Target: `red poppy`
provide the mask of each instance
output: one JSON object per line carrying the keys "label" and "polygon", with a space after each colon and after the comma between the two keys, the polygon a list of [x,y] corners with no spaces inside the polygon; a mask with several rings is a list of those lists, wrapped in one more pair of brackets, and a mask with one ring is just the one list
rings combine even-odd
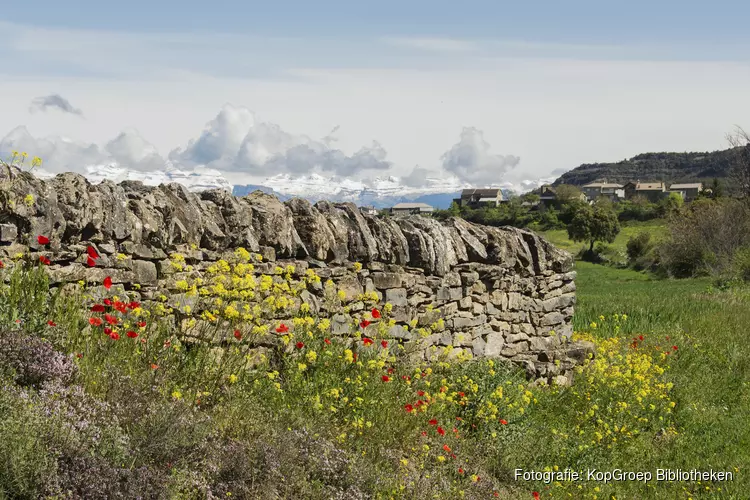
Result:
{"label": "red poppy", "polygon": [[535,490],[532,494],[534,500],[539,500],[540,498],[540,494],[536,491]]}
{"label": "red poppy", "polygon": [[387,373],[389,374],[393,374],[394,373],[394,369],[391,367],[387,369]]}
{"label": "red poppy", "polygon": [[141,305],[139,302],[133,301],[126,306],[131,309],[136,309],[141,307]]}
{"label": "red poppy", "polygon": [[112,280],[110,276],[108,276],[104,279],[103,284],[103,286],[108,290],[111,288],[112,284]]}
{"label": "red poppy", "polygon": [[461,398],[465,397],[465,393],[463,392],[459,392],[458,394]]}
{"label": "red poppy", "polygon": [[92,306],[91,311],[94,312],[103,312],[105,311],[105,307],[104,306],[100,304],[95,304],[97,305]]}
{"label": "red poppy", "polygon": [[450,455],[452,459],[456,459],[458,457],[454,454],[452,454]]}
{"label": "red poppy", "polygon": [[296,344],[296,348],[298,349],[302,349],[304,347],[304,343],[302,342],[297,342]]}
{"label": "red poppy", "polygon": [[40,255],[39,260],[43,265],[50,265],[51,263],[50,259],[45,256],[41,256]]}
{"label": "red poppy", "polygon": [[443,450],[446,452],[451,452],[451,448],[446,444],[443,445]]}
{"label": "red poppy", "polygon": [[422,431],[421,434],[421,436],[425,437],[427,436],[427,432],[426,431]]}
{"label": "red poppy", "polygon": [[375,319],[379,319],[381,316],[381,314],[377,309],[373,308],[371,312],[371,316]]}
{"label": "red poppy", "polygon": [[92,257],[88,257],[86,262],[89,267],[95,267],[96,263],[96,262]]}
{"label": "red poppy", "polygon": [[37,238],[38,243],[41,245],[46,245],[50,243],[50,239],[45,236],[41,235],[40,234]]}
{"label": "red poppy", "polygon": [[104,304],[111,307],[112,303],[111,299],[107,298],[106,297],[103,301]]}
{"label": "red poppy", "polygon": [[499,492],[497,491],[493,491],[493,496],[495,497],[499,497]]}
{"label": "red poppy", "polygon": [[425,395],[425,392],[421,390],[418,390],[417,392],[418,396],[422,397],[423,396]]}
{"label": "red poppy", "polygon": [[146,322],[144,321],[142,321],[137,323],[137,326],[141,328],[145,328],[146,326]]}
{"label": "red poppy", "polygon": [[131,338],[137,338],[139,334],[133,331],[128,331],[127,334],[128,337]]}
{"label": "red poppy", "polygon": [[389,382],[391,380],[389,376],[385,375],[384,374],[381,378],[383,382]]}
{"label": "red poppy", "polygon": [[422,407],[420,406],[424,405],[424,401],[420,400],[418,400],[416,404],[417,406],[418,407]]}
{"label": "red poppy", "polygon": [[107,327],[106,326],[103,330],[103,331],[106,335],[110,335],[113,331],[111,328]]}
{"label": "red poppy", "polygon": [[93,246],[89,245],[88,247],[87,245],[87,252],[88,256],[92,259],[97,259],[100,257],[97,251]]}
{"label": "red poppy", "polygon": [[152,363],[151,365],[151,369],[154,370],[158,369],[158,365]]}
{"label": "red poppy", "polygon": [[110,338],[113,340],[119,340],[120,338],[119,334],[117,332],[113,332],[110,334]]}
{"label": "red poppy", "polygon": [[428,422],[429,424],[430,425],[437,425],[438,421],[436,419],[432,419]]}
{"label": "red poppy", "polygon": [[459,474],[463,474],[464,472],[464,470],[463,469],[459,467],[458,472]]}
{"label": "red poppy", "polygon": [[356,362],[358,358],[358,354],[357,353],[353,353],[353,361]]}
{"label": "red poppy", "polygon": [[76,357],[79,359],[83,358],[83,354],[82,353],[78,353],[77,352]]}
{"label": "red poppy", "polygon": [[331,341],[327,338],[323,340],[325,341],[324,342],[328,345],[332,344],[331,343]]}
{"label": "red poppy", "polygon": [[366,346],[371,345],[373,342],[373,340],[365,337],[364,339],[363,337],[363,344]]}
{"label": "red poppy", "polygon": [[360,326],[363,329],[368,328],[366,327],[370,325],[370,321],[363,319],[360,323],[359,327]]}
{"label": "red poppy", "polygon": [[678,349],[678,346],[674,345],[673,347],[672,345],[672,350],[675,351],[679,350]]}
{"label": "red poppy", "polygon": [[508,424],[507,420],[503,419],[500,419],[499,421],[502,425],[506,425]]}
{"label": "red poppy", "polygon": [[51,320],[47,322],[48,326],[53,327],[57,326],[57,325],[53,320],[52,322]]}
{"label": "red poppy", "polygon": [[407,412],[412,412],[414,408],[413,405],[409,404],[406,404],[404,407]]}
{"label": "red poppy", "polygon": [[93,326],[100,326],[102,325],[102,321],[100,318],[96,318],[92,317],[93,318],[89,318],[89,323]]}
{"label": "red poppy", "polygon": [[445,430],[442,427],[438,426],[437,429],[438,434],[442,436],[446,435],[445,434]]}
{"label": "red poppy", "polygon": [[289,330],[288,326],[286,324],[282,323],[276,328],[276,332],[279,333],[287,333]]}
{"label": "red poppy", "polygon": [[643,335],[639,335],[638,339],[641,341],[645,340],[644,339],[644,336]]}
{"label": "red poppy", "polygon": [[242,334],[240,330],[239,329],[235,329],[233,333],[234,337],[238,340],[241,340],[242,338]]}
{"label": "red poppy", "polygon": [[104,318],[107,323],[111,325],[115,325],[118,324],[118,319],[108,314],[105,314]]}
{"label": "red poppy", "polygon": [[4,268],[5,266],[5,265],[1,260],[0,262],[0,269]]}
{"label": "red poppy", "polygon": [[124,314],[125,314],[127,310],[127,306],[126,304],[122,302],[116,301],[114,305],[115,309],[120,312]]}
{"label": "red poppy", "polygon": [[388,347],[388,341],[384,340],[382,342],[381,340],[381,345],[384,349]]}

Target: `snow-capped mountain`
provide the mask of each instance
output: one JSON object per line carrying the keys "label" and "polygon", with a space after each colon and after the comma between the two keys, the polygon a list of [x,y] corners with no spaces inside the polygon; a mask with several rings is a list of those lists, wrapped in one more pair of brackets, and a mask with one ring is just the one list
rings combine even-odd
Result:
{"label": "snow-capped mountain", "polygon": [[[550,183],[553,179],[524,180],[518,183],[504,182],[489,186],[474,186],[463,183],[454,178],[426,178],[425,186],[415,187],[402,184],[397,177],[390,176],[361,180],[356,180],[312,174],[307,176],[295,177],[283,173],[252,184],[232,185],[220,171],[204,167],[178,168],[168,162],[164,169],[149,171],[132,170],[114,163],[86,166],[83,174],[91,183],[98,183],[106,179],[116,182],[135,180],[151,186],[175,182],[185,185],[190,191],[197,192],[209,189],[219,188],[231,192],[236,196],[244,196],[256,190],[260,190],[276,196],[283,201],[295,197],[305,198],[312,202],[323,200],[339,202],[352,202],[359,206],[369,205],[379,208],[385,208],[401,202],[423,202],[442,209],[448,208],[452,200],[460,195],[461,190],[479,187],[501,188],[505,196],[527,192],[545,183]],[[34,173],[44,179],[56,175],[39,168]]]}
{"label": "snow-capped mountain", "polygon": [[385,208],[400,202],[424,202],[439,208],[448,208],[452,200],[459,196],[463,189],[482,187],[500,188],[505,195],[525,193],[551,180],[546,179],[525,180],[518,183],[508,182],[499,183],[488,186],[475,186],[461,182],[455,178],[426,178],[424,186],[414,187],[403,184],[399,178],[393,176],[377,177],[372,179],[358,180],[323,176],[318,174],[296,177],[285,174],[281,174],[250,185],[235,185],[233,193],[237,196],[244,196],[257,189],[276,195],[281,199],[300,197],[311,201],[326,200],[342,202],[352,202],[358,205],[371,205],[377,208]]}
{"label": "snow-capped mountain", "polygon": [[[175,182],[186,186],[190,191],[197,192],[209,189],[219,188],[232,192],[234,187],[219,171],[207,168],[197,167],[191,170],[177,168],[169,164],[163,169],[146,172],[127,168],[114,163],[109,164],[93,165],[86,166],[83,174],[91,183],[98,183],[106,179],[118,183],[126,180],[135,181],[140,181],[147,185],[154,186]],[[43,169],[35,169],[34,174],[41,178],[50,178],[57,175]]]}

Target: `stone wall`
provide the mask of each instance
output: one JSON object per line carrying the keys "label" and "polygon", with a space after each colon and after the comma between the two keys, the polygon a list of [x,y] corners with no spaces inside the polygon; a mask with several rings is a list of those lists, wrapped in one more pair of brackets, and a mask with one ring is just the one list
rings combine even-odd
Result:
{"label": "stone wall", "polygon": [[[513,228],[484,227],[455,218],[442,223],[426,217],[384,218],[364,215],[352,203],[308,202],[299,198],[284,202],[258,191],[240,199],[218,189],[193,194],[177,183],[152,188],[136,182],[90,184],[84,177],[67,172],[45,182],[25,172],[0,172],[0,261],[23,253],[50,258],[49,272],[55,285],[83,280],[96,285],[107,275],[129,291],[139,282],[138,296],[145,302],[174,289],[176,280],[201,271],[238,247],[264,255],[264,263],[255,266],[255,273],[272,273],[276,266],[294,265],[297,276],[311,268],[324,280],[331,279],[345,295],[346,310],[327,310],[321,304],[322,288],[311,287],[305,300],[331,319],[333,332],[349,331],[353,316],[366,309],[360,294],[376,291],[379,306],[391,303],[396,326],[389,328],[390,339],[408,344],[418,359],[429,359],[448,345],[451,356],[506,358],[524,366],[531,377],[564,382],[566,373],[589,353],[589,347],[570,342],[575,291],[572,257],[531,232]],[[192,273],[176,272],[168,257],[179,252],[193,268]],[[86,265],[86,246],[93,245],[101,255],[94,268]],[[416,338],[414,330],[402,326],[412,322],[431,327],[429,336]],[[50,238],[49,245],[38,245],[39,234]]]}

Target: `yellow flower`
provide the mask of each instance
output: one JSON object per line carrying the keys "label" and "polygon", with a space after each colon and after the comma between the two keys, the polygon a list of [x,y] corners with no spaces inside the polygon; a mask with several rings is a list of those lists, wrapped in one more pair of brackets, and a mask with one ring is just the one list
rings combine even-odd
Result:
{"label": "yellow flower", "polygon": [[306,354],[306,359],[307,357],[308,362],[313,363],[317,360],[317,354],[316,352],[311,350]]}
{"label": "yellow flower", "polygon": [[25,204],[30,207],[34,204],[34,196],[31,194],[27,194],[24,199]]}
{"label": "yellow flower", "polygon": [[354,362],[353,353],[350,349],[346,349],[344,352],[344,358],[347,362],[352,363]]}
{"label": "yellow flower", "polygon": [[446,458],[444,457],[446,456],[441,455],[437,456],[438,463],[439,461],[440,463],[445,462]]}
{"label": "yellow flower", "polygon": [[172,397],[175,399],[181,399],[182,397],[182,395],[180,391],[176,390],[175,389],[172,393]]}
{"label": "yellow flower", "polygon": [[238,378],[235,374],[231,374],[229,377],[229,382],[232,384],[236,383],[238,379]]}
{"label": "yellow flower", "polygon": [[307,365],[303,363],[298,363],[298,370],[301,372],[305,371],[307,369]]}

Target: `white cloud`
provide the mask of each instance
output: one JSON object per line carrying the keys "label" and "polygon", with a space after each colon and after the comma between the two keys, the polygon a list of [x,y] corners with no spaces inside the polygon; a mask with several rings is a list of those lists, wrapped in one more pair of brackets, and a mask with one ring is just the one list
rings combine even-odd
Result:
{"label": "white cloud", "polygon": [[416,188],[423,187],[429,184],[428,179],[430,178],[441,177],[441,173],[430,170],[419,166],[415,166],[411,173],[403,176],[399,178],[402,184],[407,186]]}
{"label": "white cloud", "polygon": [[504,156],[490,153],[490,144],[484,139],[483,132],[473,127],[465,127],[458,142],[442,156],[442,166],[448,172],[453,174],[463,181],[478,184],[493,184],[499,182],[507,171],[517,165],[521,159],[517,156],[509,155]]}
{"label": "white cloud", "polygon": [[106,144],[105,150],[116,163],[132,169],[143,171],[149,171],[164,168],[165,162],[154,146],[141,137],[139,133],[134,129],[127,129]]}
{"label": "white cloud", "polygon": [[299,175],[317,172],[343,176],[357,176],[366,171],[389,169],[391,165],[386,159],[386,150],[376,142],[349,155],[340,150],[331,147],[337,127],[328,135],[321,140],[315,140],[305,135],[295,135],[285,131],[277,124],[259,121],[249,109],[226,104],[213,121],[209,122],[201,135],[196,139],[190,141],[186,148],[173,150],[169,157],[173,162],[184,165],[202,165],[254,176],[263,176],[284,173]]}

